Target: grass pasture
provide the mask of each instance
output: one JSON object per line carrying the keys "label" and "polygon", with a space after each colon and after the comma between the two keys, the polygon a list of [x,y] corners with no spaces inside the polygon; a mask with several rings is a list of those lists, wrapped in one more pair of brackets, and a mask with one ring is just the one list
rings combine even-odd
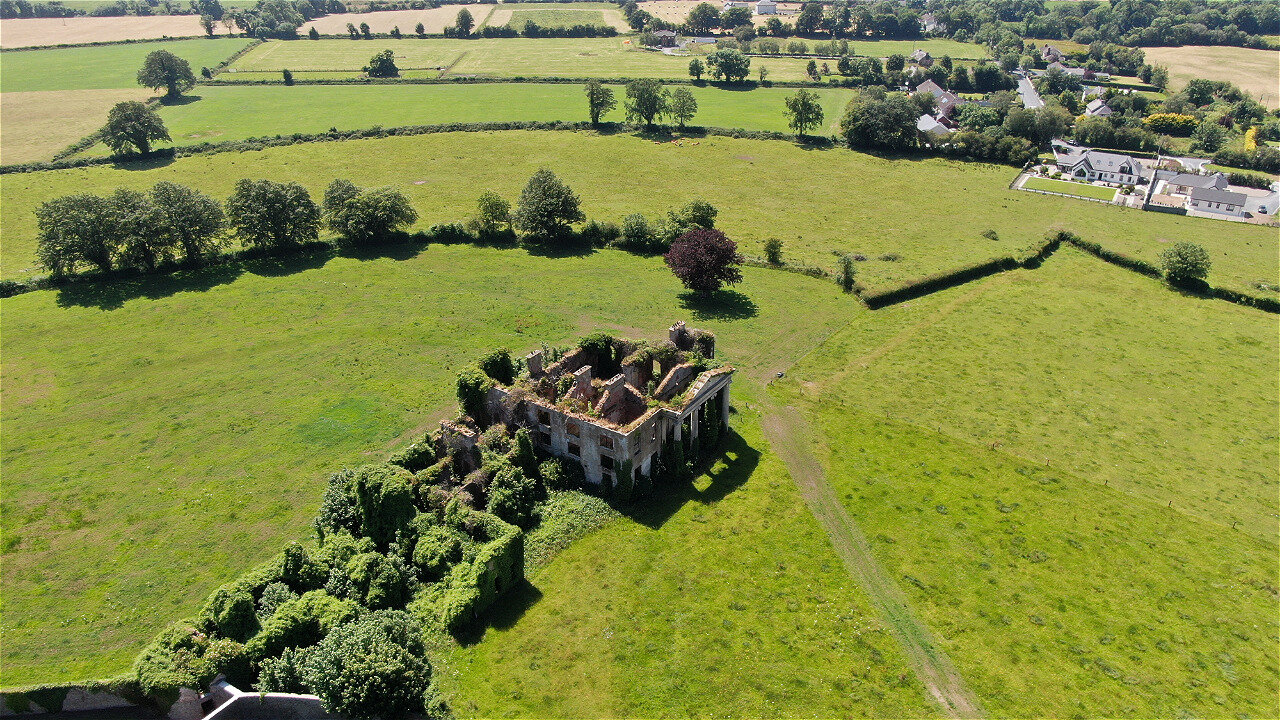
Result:
{"label": "grass pasture", "polygon": [[495,26],[504,25],[523,31],[526,21],[532,20],[542,27],[567,27],[575,25],[608,25],[614,27],[621,33],[631,32],[630,28],[617,5],[610,3],[574,2],[570,3],[540,3],[524,6],[505,4],[497,6],[487,25]]}
{"label": "grass pasture", "polygon": [[[195,610],[211,589],[268,556],[289,539],[307,536],[327,471],[383,456],[413,430],[427,428],[453,408],[453,378],[460,367],[491,347],[532,348],[542,342],[563,343],[601,326],[644,337],[658,336],[674,317],[719,332],[721,353],[743,373],[734,397],[747,404],[754,378],[770,375],[845,322],[855,303],[825,282],[748,267],[744,284],[722,304],[692,305],[660,260],[607,251],[579,257],[547,258],[516,250],[434,246],[377,257],[256,264],[238,276],[223,269],[111,287],[124,295],[33,293],[4,300],[0,328],[5,338],[3,449],[5,460],[3,615],[5,685],[117,674],[157,629]],[[790,670],[766,661],[741,679],[744,703],[764,703],[763,696],[796,708],[818,696],[830,715],[850,701],[840,684],[856,673],[845,650],[875,648],[895,682],[885,685],[884,714],[919,714],[923,701],[914,687],[895,681],[903,671],[810,519],[761,445],[748,413],[728,464],[666,510],[617,524],[614,532],[594,541],[626,552],[625,568],[653,568],[644,585],[655,627],[680,627],[685,662],[709,668],[738,652],[781,653],[780,642],[798,642],[794,623],[823,619],[806,631],[840,638],[795,658],[816,658],[824,671]],[[625,566],[579,556],[570,567],[548,566],[538,584],[550,610],[627,612],[611,579]],[[610,664],[598,671],[619,679],[615,694],[640,703],[618,647],[591,636],[583,658]],[[742,568],[725,575],[723,556],[706,547],[693,556],[686,529],[707,537],[736,537],[750,549]],[[721,688],[701,682],[685,684],[679,696],[693,707],[712,708]],[[748,579],[770,610],[737,609],[733,596]],[[663,657],[630,619],[618,630],[651,659]],[[596,608],[583,606],[580,568],[594,567]],[[724,602],[702,602],[692,589],[714,587]],[[631,293],[601,291],[625,273]],[[652,683],[681,683],[679,674],[665,673]],[[576,666],[560,668],[566,688]],[[685,614],[691,602],[701,609],[697,619]],[[561,644],[544,633],[537,642]]]}
{"label": "grass pasture", "polygon": [[[224,141],[281,134],[323,132],[332,127],[347,130],[370,127],[459,122],[535,120],[540,121],[579,121],[587,119],[582,86],[551,84],[492,84],[457,85],[295,86],[289,88],[256,86],[201,86],[197,101],[160,107],[160,112],[177,146],[208,141]],[[691,88],[700,106],[693,124],[787,132],[783,101],[792,91],[776,88],[761,88],[744,92],[708,86]],[[852,96],[851,89],[822,89],[818,91],[827,117],[835,119]],[[603,118],[608,121],[622,121],[624,112],[619,108]],[[88,152],[105,155],[110,151],[100,144]],[[614,86],[616,97],[624,96],[624,88]]]}
{"label": "grass pasture", "polygon": [[214,66],[246,46],[250,40],[233,38],[202,39],[69,48],[59,48],[3,53],[0,57],[0,89],[1,93],[63,90],[139,88],[135,78],[147,54],[159,50],[167,50],[188,61],[197,75],[202,66]]}
{"label": "grass pasture", "polygon": [[1272,315],[1168,294],[1157,283],[1065,248],[1038,269],[997,276],[877,313],[882,326],[851,322],[790,372],[775,392],[809,409],[828,476],[884,563],[993,716],[1273,716],[1277,713],[1276,524],[1276,378],[1280,374]]}
{"label": "grass pasture", "polygon": [[1097,186],[1089,184],[1056,180],[1047,178],[1035,177],[1029,177],[1023,182],[1023,187],[1034,190],[1040,190],[1108,201],[1112,201],[1116,194],[1116,189]]}
{"label": "grass pasture", "polygon": [[[513,131],[400,137],[339,143],[316,143],[254,152],[183,158],[155,167],[122,173],[110,166],[0,176],[0,200],[6,209],[0,224],[0,278],[20,278],[34,273],[34,210],[42,200],[73,192],[108,192],[117,187],[146,188],[163,179],[189,184],[224,198],[242,176],[301,181],[318,198],[333,177],[346,177],[361,185],[391,185],[404,191],[420,214],[419,227],[460,220],[473,212],[476,196],[489,188],[514,201],[529,176],[542,166],[556,171],[580,194],[588,217],[617,221],[634,211],[655,217],[692,198],[704,198],[720,208],[718,223],[750,255],[763,256],[762,244],[773,235],[784,241],[783,258],[834,268],[833,251],[863,254],[868,260],[857,263],[859,281],[869,287],[904,281],[1010,253],[1041,240],[1047,228],[1060,225],[1114,248],[1154,260],[1171,239],[1197,241],[1210,251],[1214,264],[1210,282],[1253,292],[1253,281],[1277,278],[1280,266],[1273,229],[1133,210],[1007,189],[1012,168],[939,159],[887,159],[841,149],[811,151],[787,142],[708,137],[661,142],[625,134]],[[840,191],[813,192],[815,182]],[[997,232],[995,240],[982,236],[987,228]],[[897,254],[898,260],[879,260],[885,254]],[[476,158],[502,159],[497,162],[476,162]]]}
{"label": "grass pasture", "polygon": [[40,18],[6,19],[0,29],[0,47],[8,48],[130,40],[142,40],[175,37],[198,37],[206,35],[196,15],[159,15],[151,16]]}
{"label": "grass pasture", "polygon": [[1148,63],[1167,66],[1172,90],[1179,90],[1194,78],[1231,81],[1271,109],[1280,105],[1280,51],[1218,46],[1184,46],[1180,47],[1157,47],[1143,48]]}
{"label": "grass pasture", "polygon": [[465,8],[471,13],[478,27],[497,6],[490,4],[452,4],[438,7],[413,10],[394,10],[358,13],[337,13],[314,19],[304,24],[299,30],[299,35],[305,35],[313,28],[323,35],[346,35],[348,22],[358,27],[363,23],[368,24],[372,33],[387,34],[397,27],[407,36],[413,33],[417,24],[422,23],[427,34],[442,34],[445,27],[453,25],[459,12]]}
{"label": "grass pasture", "polygon": [[[274,80],[285,67],[296,73],[322,72],[329,77],[356,77],[374,52],[391,48],[404,77],[436,77],[441,69],[447,69],[446,75],[506,78],[513,77],[688,78],[688,58],[642,50],[624,43],[625,38],[548,39],[379,39],[373,43],[332,40],[298,42],[270,41],[256,47],[231,65],[236,73],[247,72],[246,78],[262,77],[263,72]],[[795,58],[771,58],[763,62],[770,70],[770,78],[777,81],[805,79],[806,60]],[[753,57],[752,76],[763,61]],[[224,74],[221,79],[235,79],[238,74]]]}

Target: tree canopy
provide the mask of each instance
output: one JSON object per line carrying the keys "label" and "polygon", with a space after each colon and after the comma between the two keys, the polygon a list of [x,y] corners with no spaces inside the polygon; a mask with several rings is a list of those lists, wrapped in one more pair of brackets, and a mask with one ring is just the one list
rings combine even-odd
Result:
{"label": "tree canopy", "polygon": [[802,88],[794,95],[788,97],[784,100],[786,108],[785,113],[788,120],[789,127],[800,136],[804,135],[811,129],[815,129],[821,126],[824,120],[824,112],[821,106],[817,93]]}
{"label": "tree canopy", "polygon": [[548,239],[563,236],[572,223],[580,222],[586,218],[580,208],[580,198],[551,171],[544,168],[534,173],[521,193],[513,220],[515,228],[534,238]]}
{"label": "tree canopy", "polygon": [[116,104],[109,112],[107,121],[101,132],[104,143],[116,154],[125,154],[133,150],[143,154],[150,152],[152,143],[156,141],[166,141],[171,139],[163,121],[155,110],[138,101],[126,101]]}
{"label": "tree canopy", "polygon": [[602,116],[610,112],[616,108],[617,102],[612,90],[596,79],[590,79],[585,86],[585,93],[587,98],[590,121],[594,125],[598,125]]}
{"label": "tree canopy", "polygon": [[636,79],[626,85],[626,115],[629,122],[643,122],[647,127],[652,127],[656,120],[667,113],[669,96],[658,79]]}
{"label": "tree canopy", "polygon": [[743,260],[737,249],[737,245],[722,232],[715,229],[696,228],[686,232],[675,240],[664,258],[666,263],[685,286],[699,295],[706,296],[716,291],[724,284],[733,285],[741,282],[742,276],[739,267]]}
{"label": "tree canopy", "polygon": [[274,247],[300,244],[317,238],[320,219],[320,210],[304,187],[296,182],[280,183],[268,180],[241,179],[225,205],[230,225],[247,246]]}
{"label": "tree canopy", "polygon": [[364,66],[363,70],[369,77],[376,78],[399,77],[399,69],[396,64],[394,58],[394,54],[392,50],[388,49],[380,52],[371,57],[368,65]]}
{"label": "tree canopy", "polygon": [[141,85],[157,90],[165,88],[166,98],[173,99],[196,85],[196,79],[187,61],[166,50],[158,50],[149,53],[137,75],[137,82]]}

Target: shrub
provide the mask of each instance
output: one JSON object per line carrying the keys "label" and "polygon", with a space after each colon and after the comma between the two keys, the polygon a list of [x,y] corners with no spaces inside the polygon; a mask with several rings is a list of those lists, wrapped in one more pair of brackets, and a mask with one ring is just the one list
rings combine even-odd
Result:
{"label": "shrub", "polygon": [[620,236],[615,244],[619,248],[634,252],[650,252],[661,246],[655,231],[643,215],[636,213],[624,217],[621,224]]}
{"label": "shrub", "polygon": [[353,533],[359,532],[360,520],[352,480],[355,474],[348,469],[330,475],[326,489],[323,495],[320,509],[315,519],[314,524],[322,540],[326,533],[336,533],[342,531]]}
{"label": "shrub", "polygon": [[539,475],[547,489],[558,491],[578,489],[582,484],[581,479],[575,476],[574,470],[577,469],[577,475],[581,475],[581,469],[578,465],[566,462],[558,458],[553,458],[542,462],[539,467]]}
{"label": "shrub", "polygon": [[234,640],[245,641],[259,630],[253,595],[247,591],[229,586],[223,586],[214,591],[208,600],[201,614],[203,629]]}
{"label": "shrub", "polygon": [[287,648],[277,657],[269,657],[262,660],[258,681],[253,687],[260,692],[309,693],[303,674],[303,664],[307,655],[307,649]]}
{"label": "shrub", "polygon": [[477,368],[468,368],[459,373],[456,384],[457,397],[464,413],[482,424],[487,424],[488,417],[487,402],[488,392],[494,381]]}
{"label": "shrub", "polygon": [[837,276],[837,282],[845,294],[853,291],[855,286],[856,267],[853,256],[846,254],[842,254],[839,259],[839,272]]}
{"label": "shrub", "polygon": [[412,561],[422,579],[427,582],[439,581],[447,572],[449,568],[459,562],[462,558],[464,536],[455,529],[436,525],[419,534],[413,550]]}
{"label": "shrub", "polygon": [[324,199],[324,213],[328,227],[338,233],[340,246],[361,246],[385,241],[399,228],[411,224],[417,220],[418,215],[401,191],[390,188],[359,189],[347,180],[338,179],[333,181],[326,191]]}
{"label": "shrub", "polygon": [[525,473],[526,477],[533,478],[538,478],[539,466],[532,439],[531,434],[527,428],[519,428],[514,435],[514,447],[511,452],[509,458],[511,462]]}
{"label": "shrub", "polygon": [[487,376],[504,385],[509,385],[514,381],[515,367],[510,355],[510,351],[506,349],[497,349],[480,358],[477,365]]}
{"label": "shrub", "polygon": [[259,620],[264,621],[270,618],[280,606],[291,600],[297,599],[299,595],[291,590],[288,585],[282,582],[274,582],[267,585],[257,603]]}
{"label": "shrub", "polygon": [[534,480],[526,476],[522,470],[512,465],[508,465],[497,472],[490,482],[487,510],[503,520],[519,527],[529,529],[535,521],[534,508],[537,501],[537,489]]}
{"label": "shrub", "polygon": [[371,552],[357,555],[351,558],[346,565],[346,573],[351,582],[354,597],[369,609],[380,609],[403,606],[408,598],[406,579],[395,561],[380,553]]}
{"label": "shrub", "polygon": [[1166,277],[1171,284],[1181,285],[1206,280],[1211,264],[1210,257],[1203,247],[1189,242],[1178,242],[1161,253],[1161,263]]}
{"label": "shrub", "polygon": [[336,629],[307,654],[304,667],[305,682],[320,699],[326,711],[356,718],[381,718],[391,720],[421,711],[429,687],[431,668],[426,658],[419,625],[408,613],[396,610],[386,610],[373,613],[358,621]]}
{"label": "shrub", "polygon": [[777,238],[769,238],[764,244],[764,250],[766,261],[770,264],[775,265],[779,265],[783,264],[782,255],[783,242]]}
{"label": "shrub", "polygon": [[384,548],[396,539],[396,535],[412,521],[417,512],[413,502],[413,493],[409,483],[410,474],[404,469],[389,465],[364,465],[355,472],[353,482],[357,508],[360,516],[361,534],[373,540],[378,547]]}
{"label": "shrub", "polygon": [[259,662],[268,657],[279,656],[286,647],[304,647],[315,644],[336,627],[350,622],[359,616],[360,608],[354,601],[338,599],[321,590],[304,593],[300,598],[284,603],[263,626],[261,631],[245,644],[246,655],[251,659]]}
{"label": "shrub", "polygon": [[589,220],[579,234],[582,241],[593,247],[604,247],[614,243],[621,236],[621,230],[617,224],[610,222],[605,222]]}

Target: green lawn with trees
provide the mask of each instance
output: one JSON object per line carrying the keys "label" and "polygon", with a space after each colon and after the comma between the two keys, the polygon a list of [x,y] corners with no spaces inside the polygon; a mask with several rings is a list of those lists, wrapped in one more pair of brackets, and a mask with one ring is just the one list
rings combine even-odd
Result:
{"label": "green lawn with trees", "polygon": [[[420,124],[530,120],[537,121],[581,121],[589,119],[584,87],[576,84],[517,84],[488,83],[463,85],[295,86],[288,88],[249,86],[201,86],[192,93],[197,100],[157,108],[176,146],[295,133],[316,133],[330,129],[349,130],[381,125],[385,127]],[[708,86],[689,88],[697,102],[697,113],[689,124],[787,132],[784,99],[796,91],[782,88],[760,88],[747,92]],[[833,122],[853,93],[847,89],[819,89],[815,91],[826,118]],[[622,106],[601,118],[607,122],[622,122]],[[89,154],[107,154],[107,147],[100,145],[85,151]],[[623,94],[623,86],[608,85],[619,99]]]}
{"label": "green lawn with trees", "polygon": [[[356,77],[374,52],[391,48],[405,77],[436,77],[447,67],[446,76],[529,77],[671,78],[687,80],[689,58],[642,50],[633,42],[624,45],[624,37],[607,38],[557,39],[379,39],[369,42],[326,40],[302,42],[263,42],[230,66],[238,72],[221,75],[220,80],[278,78],[282,69],[291,69],[301,79],[316,71],[324,77]],[[769,68],[771,80],[807,80],[805,58],[756,57],[752,59],[752,78],[761,64]]]}
{"label": "green lawn with trees", "polygon": [[[843,323],[854,304],[827,282],[747,267],[743,284],[713,303],[693,302],[660,260],[613,251],[557,258],[510,250],[437,245],[318,261],[306,259],[254,262],[238,272],[226,267],[95,288],[78,298],[53,290],[3,300],[6,406],[2,446],[6,460],[4,615],[6,684],[112,675],[125,670],[140,647],[161,627],[194,611],[210,590],[272,554],[286,540],[307,537],[327,472],[380,457],[454,410],[454,374],[484,351],[503,346],[522,352],[546,342],[559,345],[595,328],[625,326],[637,338],[658,335],[676,317],[719,333],[721,354],[743,374],[734,395],[749,404],[755,379],[769,376]],[[795,623],[818,635],[845,637],[864,659],[874,650],[895,680],[882,699],[885,715],[922,713],[922,694],[895,679],[905,670],[819,536],[762,446],[747,414],[726,466],[665,508],[680,519],[662,533],[661,511],[613,526],[620,543],[641,543],[628,561],[664,579],[649,610],[668,623],[686,623],[680,603],[691,602],[671,574],[652,564],[655,548],[728,600],[706,607],[698,622],[709,643],[702,658],[690,646],[688,662],[710,667],[754,627],[771,643],[796,641]],[[834,714],[849,700],[837,684],[854,672],[844,644],[813,652],[830,653],[819,676],[805,661],[780,676],[777,664],[763,662],[739,681],[747,697],[783,698],[791,708],[810,702],[819,677],[823,702]],[[754,593],[789,613],[744,614],[729,606],[746,576],[714,581],[724,558],[707,548],[695,564],[683,530],[690,523],[710,537],[751,538]],[[721,699],[714,688],[697,684],[681,690],[689,703],[708,708]],[[621,272],[633,292],[600,293]],[[800,304],[807,308],[803,323],[789,318]],[[96,349],[88,356],[75,352],[90,339]],[[718,510],[717,499],[743,493]]]}
{"label": "green lawn with trees", "polygon": [[[440,222],[461,222],[474,211],[477,196],[489,189],[512,201],[531,174],[542,166],[554,170],[581,194],[588,218],[616,222],[635,212],[654,220],[690,198],[704,198],[723,210],[718,223],[748,256],[763,257],[763,244],[773,236],[784,241],[783,259],[835,270],[837,253],[855,255],[858,283],[875,288],[1010,254],[1042,241],[1046,228],[1064,224],[1089,241],[1155,262],[1173,239],[1201,244],[1211,255],[1210,283],[1257,293],[1256,281],[1280,284],[1274,231],[1264,227],[1206,222],[1202,219],[1143,212],[1009,190],[1009,167],[936,159],[901,161],[842,149],[808,150],[789,142],[707,137],[659,143],[625,134],[510,131],[442,134],[274,148],[259,152],[190,157],[124,173],[109,166],[0,176],[0,198],[6,210],[0,221],[0,278],[19,279],[38,274],[34,261],[36,207],[45,200],[76,192],[108,193],[119,187],[145,190],[161,179],[189,185],[224,200],[238,179],[288,177],[304,184],[317,199],[331,180],[342,176],[361,186],[389,185],[403,191],[419,215],[418,230]],[[502,163],[475,163],[475,157],[502,157]],[[715,168],[714,184],[701,168]]]}
{"label": "green lawn with trees", "polygon": [[1257,717],[1276,714],[1275,520],[1277,483],[1276,398],[1280,366],[1273,314],[1171,294],[1158,283],[1064,247],[1040,268],[997,276],[879,312],[876,324],[850,323],[775,384],[778,399],[801,405],[820,437],[816,448],[836,491],[928,625],[944,638],[943,647],[993,715],[1215,715],[1225,708]]}
{"label": "green lawn with trees", "polygon": [[248,45],[252,41],[235,38],[215,38],[174,41],[145,42],[111,45],[4,52],[0,60],[0,92],[133,88],[137,86],[137,75],[147,55],[157,50],[166,50],[187,61],[198,76],[201,67],[213,67]]}
{"label": "green lawn with trees", "polygon": [[1116,194],[1116,189],[1101,187],[1089,184],[1035,177],[1031,177],[1024,181],[1023,187],[1030,189],[1072,195],[1109,201],[1113,200]]}

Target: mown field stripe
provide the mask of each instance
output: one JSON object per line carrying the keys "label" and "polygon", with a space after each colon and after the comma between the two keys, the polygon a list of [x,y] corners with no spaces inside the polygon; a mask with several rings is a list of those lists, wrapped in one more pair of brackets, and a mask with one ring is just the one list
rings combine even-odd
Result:
{"label": "mown field stripe", "polygon": [[793,407],[770,407],[766,405],[763,425],[766,437],[771,447],[784,462],[811,511],[825,531],[849,572],[868,595],[902,649],[930,697],[948,717],[975,718],[985,715],[979,700],[968,688],[952,662],[934,639],[930,630],[914,616],[904,595],[877,560],[864,534],[837,497],[820,464],[806,445],[805,438],[818,443],[817,436],[800,413]]}

